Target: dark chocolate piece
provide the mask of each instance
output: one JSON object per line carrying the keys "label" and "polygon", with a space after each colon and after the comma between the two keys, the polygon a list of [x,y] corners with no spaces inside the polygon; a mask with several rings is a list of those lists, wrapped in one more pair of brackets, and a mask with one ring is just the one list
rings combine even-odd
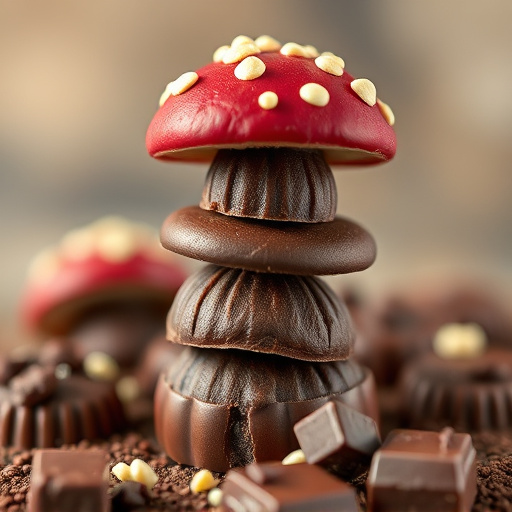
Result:
{"label": "dark chocolate piece", "polygon": [[161,376],[155,394],[155,430],[160,443],[170,457],[180,463],[207,468],[213,471],[227,471],[230,467],[243,466],[255,461],[281,460],[292,451],[299,448],[293,429],[294,424],[335,397],[366,414],[377,418],[375,390],[373,378],[369,372],[351,360],[322,363],[311,363],[282,357],[236,350],[222,350],[187,348],[167,373]]}
{"label": "dark chocolate piece", "polygon": [[498,349],[490,349],[478,357],[459,359],[443,359],[433,354],[429,354],[411,363],[406,369],[401,379],[400,386],[402,394],[403,417],[408,426],[416,428],[435,428],[448,425],[463,431],[478,431],[486,429],[509,429],[512,425],[512,352]]}
{"label": "dark chocolate piece", "polygon": [[466,512],[470,510],[476,495],[476,453],[469,434],[456,434],[450,428],[439,432],[412,430],[395,430],[390,433],[379,450],[374,454],[367,482],[369,511],[383,511],[391,510],[399,512],[418,511],[455,512]]}
{"label": "dark chocolate piece", "polygon": [[53,395],[57,388],[58,383],[54,367],[45,367],[38,365],[31,365],[10,380],[9,385],[11,402],[16,405],[21,406],[31,407],[43,402]]}
{"label": "dark chocolate piece", "polygon": [[[284,466],[279,463],[269,463],[267,464],[255,464],[242,469],[238,469],[229,471],[222,486],[223,494],[222,506],[224,510],[235,512],[250,511],[272,512],[289,511],[320,511],[324,512],[329,511],[358,512],[359,508],[354,488],[333,476],[318,466],[306,464],[297,464]],[[269,475],[273,478],[261,480],[253,477],[256,475]]]}
{"label": "dark chocolate piece", "polygon": [[303,222],[325,222],[334,220],[337,198],[336,185],[333,174],[321,150],[289,148],[249,148],[244,150],[223,149],[219,150],[208,172],[200,204],[201,208],[232,216],[284,221]]}
{"label": "dark chocolate piece", "polygon": [[107,492],[109,481],[109,477],[106,452],[99,450],[39,450],[34,453],[29,504],[29,512],[108,512],[110,508]]}
{"label": "dark chocolate piece", "polygon": [[0,388],[0,446],[12,446],[17,448],[26,449],[35,447],[48,448],[69,444],[85,439],[92,440],[106,437],[122,428],[125,423],[123,410],[112,384],[92,381],[80,375],[72,375],[67,378],[57,381],[57,387],[52,396],[45,401],[31,407],[13,404],[10,398],[11,392],[5,388]]}
{"label": "dark chocolate piece", "polygon": [[352,348],[354,336],[349,315],[344,306],[327,284],[317,277],[259,273],[208,265],[189,277],[179,291],[167,318],[167,338],[174,342],[206,348],[234,348],[280,355],[297,359],[313,361],[329,361],[347,359]]}
{"label": "dark chocolate piece", "polygon": [[332,400],[304,418],[293,427],[301,448],[304,452],[309,464],[320,464],[328,466],[336,465],[336,473],[346,478],[352,479],[368,469],[373,454],[381,445],[378,427],[374,419],[356,410],[337,400]]}
{"label": "dark chocolate piece", "polygon": [[112,512],[127,512],[138,509],[149,503],[150,497],[147,488],[144,484],[133,481],[125,481],[113,488],[111,495]]}
{"label": "dark chocolate piece", "polygon": [[3,386],[7,385],[10,379],[19,373],[28,366],[31,362],[27,360],[16,360],[4,354],[0,354],[0,385]]}
{"label": "dark chocolate piece", "polygon": [[363,270],[369,267],[375,259],[376,249],[374,240],[366,230],[352,221],[338,216],[331,222],[311,224],[303,223],[266,221],[232,217],[201,209],[197,205],[180,209],[169,216],[164,223],[161,232],[161,242],[165,248],[188,257],[224,266],[261,272],[294,274],[299,275],[328,275],[349,273]]}

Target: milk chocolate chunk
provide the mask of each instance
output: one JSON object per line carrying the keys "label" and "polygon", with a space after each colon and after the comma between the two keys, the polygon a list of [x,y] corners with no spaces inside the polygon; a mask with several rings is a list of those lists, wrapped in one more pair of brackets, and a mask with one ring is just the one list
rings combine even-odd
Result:
{"label": "milk chocolate chunk", "polygon": [[31,407],[44,401],[53,395],[57,388],[58,382],[56,377],[54,368],[37,365],[31,365],[9,381],[9,387],[13,404]]}
{"label": "milk chocolate chunk", "polygon": [[254,461],[282,460],[287,454],[299,448],[293,429],[295,423],[323,405],[331,398],[336,397],[366,414],[377,417],[374,381],[370,373],[351,360],[320,363],[313,363],[272,355],[236,350],[201,349],[188,347],[167,373],[161,376],[155,392],[155,430],[160,443],[169,456],[177,462],[223,472],[233,467],[246,465]]}
{"label": "milk chocolate chunk", "polygon": [[340,475],[351,479],[356,477],[369,467],[372,455],[381,446],[379,430],[374,419],[334,399],[301,420],[293,427],[301,448],[304,452],[309,464],[336,465],[337,471]]}
{"label": "milk chocolate chunk", "polygon": [[490,429],[495,430],[503,430],[512,427],[512,354],[509,350],[490,349],[477,357],[471,358],[445,359],[433,354],[429,354],[416,360],[408,365],[399,381],[402,395],[403,418],[408,426],[415,428],[437,428],[448,425],[460,430],[474,432]]}
{"label": "milk chocolate chunk", "polygon": [[37,450],[34,455],[33,459],[29,505],[28,512],[108,512],[110,508],[107,492],[109,483],[109,478],[106,452],[99,450]]}
{"label": "milk chocolate chunk", "polygon": [[240,268],[257,272],[284,273],[300,275],[329,275],[349,273],[367,269],[373,262],[376,255],[376,248],[374,240],[368,232],[353,221],[337,216],[332,222],[316,223],[280,222],[241,218],[223,215],[192,206],[180,209],[169,216],[164,223],[161,232],[161,241],[164,248],[191,258],[233,268]]}
{"label": "milk chocolate chunk", "polygon": [[349,356],[353,343],[354,336],[349,315],[345,307],[328,285],[318,278],[310,276],[297,276],[285,274],[268,274],[208,265],[190,277],[180,289],[170,310],[167,321],[167,338],[173,342],[201,347],[220,348],[234,348],[281,355],[297,359],[313,361],[329,361],[345,359]]}
{"label": "milk chocolate chunk", "polygon": [[369,511],[386,511],[391,510],[399,512],[417,511],[456,512],[466,512],[470,510],[476,495],[476,471],[475,452],[470,435],[463,433],[454,433],[452,429],[447,428],[439,432],[415,430],[395,430],[391,432],[373,458],[367,484]]}
{"label": "milk chocolate chunk", "polygon": [[331,475],[320,467],[308,464],[282,465],[278,463],[267,463],[265,464],[254,464],[242,469],[237,469],[229,471],[222,486],[223,494],[222,509],[233,512],[252,511],[270,512],[291,511],[332,511],[355,512],[359,511],[355,489]]}
{"label": "milk chocolate chunk", "polygon": [[239,217],[246,217],[269,220],[304,222],[325,222],[333,220],[336,212],[337,193],[333,174],[320,150],[289,148],[251,148],[246,150],[223,149],[218,152],[208,172],[200,204],[201,208]]}

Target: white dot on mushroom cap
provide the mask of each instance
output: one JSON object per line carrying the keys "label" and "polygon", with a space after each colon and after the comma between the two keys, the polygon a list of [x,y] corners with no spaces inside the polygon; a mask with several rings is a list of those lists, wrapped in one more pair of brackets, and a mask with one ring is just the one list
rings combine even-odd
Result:
{"label": "white dot on mushroom cap", "polygon": [[320,56],[315,59],[315,63],[317,67],[325,72],[335,76],[341,76],[343,73],[343,68],[337,60],[331,56],[327,56],[323,55],[325,56]]}
{"label": "white dot on mushroom cap", "polygon": [[234,73],[237,78],[241,80],[252,80],[261,76],[265,71],[266,67],[262,60],[257,57],[253,56],[249,56],[239,63],[235,68]]}
{"label": "white dot on mushroom cap", "polygon": [[228,45],[224,45],[216,49],[213,55],[213,61],[218,63],[222,61],[223,57],[226,52],[230,48]]}
{"label": "white dot on mushroom cap", "polygon": [[329,101],[330,97],[329,92],[324,87],[319,84],[315,83],[307,83],[301,87],[299,93],[301,98],[308,103],[313,105],[322,107],[327,105]]}
{"label": "white dot on mushroom cap", "polygon": [[225,64],[230,64],[242,61],[244,59],[249,56],[256,55],[262,51],[253,43],[244,43],[234,47],[230,47],[224,54],[221,61]]}
{"label": "white dot on mushroom cap", "polygon": [[161,107],[170,96],[176,96],[181,94],[189,89],[197,82],[198,78],[197,73],[193,72],[186,72],[179,77],[175,80],[167,85],[166,89],[160,98],[159,103]]}
{"label": "white dot on mushroom cap", "polygon": [[311,45],[307,45],[303,47],[305,51],[308,55],[307,56],[311,58],[315,58],[319,56],[319,52],[316,47],[315,47]]}
{"label": "white dot on mushroom cap", "polygon": [[272,91],[267,91],[263,93],[258,97],[258,102],[259,106],[265,110],[269,110],[273,109],[277,106],[278,102],[278,97],[276,93]]}
{"label": "white dot on mushroom cap", "polygon": [[393,112],[390,106],[383,102],[379,99],[377,99],[377,104],[384,118],[389,125],[392,126],[395,124],[395,117]]}
{"label": "white dot on mushroom cap", "polygon": [[299,44],[292,42],[288,42],[280,49],[280,53],[284,55],[289,56],[309,57],[311,56],[309,51],[303,46]]}
{"label": "white dot on mushroom cap", "polygon": [[251,38],[247,36],[243,35],[239,35],[233,39],[230,46],[235,47],[239,46],[243,44],[255,44],[255,41]]}
{"label": "white dot on mushroom cap", "polygon": [[353,80],[350,85],[353,91],[366,103],[370,106],[374,106],[377,100],[376,95],[376,89],[374,84],[370,80],[362,78]]}
{"label": "white dot on mushroom cap", "polygon": [[255,41],[256,46],[263,52],[279,51],[282,46],[280,42],[270,36],[266,35],[263,35],[258,37]]}
{"label": "white dot on mushroom cap", "polygon": [[328,56],[333,58],[337,60],[342,67],[345,68],[345,64],[344,60],[340,57],[331,52],[322,52],[321,56]]}
{"label": "white dot on mushroom cap", "polygon": [[38,253],[29,264],[28,273],[28,278],[32,281],[39,281],[41,282],[49,279],[56,274],[60,267],[60,258],[57,251],[54,247],[50,247],[43,250]]}

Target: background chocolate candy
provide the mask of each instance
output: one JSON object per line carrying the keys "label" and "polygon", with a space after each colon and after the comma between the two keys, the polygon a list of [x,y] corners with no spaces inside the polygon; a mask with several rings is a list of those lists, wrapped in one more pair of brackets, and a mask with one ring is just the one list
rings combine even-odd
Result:
{"label": "background chocolate candy", "polygon": [[239,217],[247,217],[270,220],[305,222],[324,222],[333,220],[336,212],[336,202],[337,198],[336,185],[332,172],[320,150],[289,148],[272,148],[258,149],[253,148],[242,150],[219,150],[208,172],[200,204],[201,208]]}
{"label": "background chocolate candy", "polygon": [[107,491],[109,483],[109,477],[107,463],[107,453],[101,450],[38,450],[34,453],[29,505],[28,512],[102,512],[108,512],[110,508]]}
{"label": "background chocolate candy", "polygon": [[237,350],[200,349],[188,347],[166,374],[161,376],[155,394],[155,428],[158,439],[169,456],[178,462],[203,467],[216,471],[225,471],[232,467],[246,465],[254,461],[280,460],[299,447],[292,428],[295,423],[333,397],[345,398],[362,412],[370,415],[376,414],[374,382],[370,373],[351,360],[322,363],[311,363],[282,357]]}
{"label": "background chocolate candy", "polygon": [[300,275],[328,275],[349,273],[364,270],[372,264],[376,255],[376,248],[374,240],[368,232],[357,224],[342,217],[337,217],[331,222],[311,224],[292,222],[280,222],[232,217],[205,210],[195,206],[183,208],[172,213],[163,224],[161,231],[161,242],[166,249],[191,258],[229,267],[272,273],[286,273]]}
{"label": "background chocolate candy", "polygon": [[[312,511],[330,511],[357,512],[359,508],[354,488],[334,477],[319,467],[307,464],[283,465],[279,463],[268,463],[251,465],[244,468],[229,471],[222,486],[223,494],[223,510],[233,512],[255,510],[264,512],[295,511],[307,512]],[[263,475],[267,474],[271,475],[270,479],[261,481],[252,477],[254,473]]]}
{"label": "background chocolate candy", "polygon": [[367,482],[368,498],[368,510],[373,512],[388,510],[399,512],[411,511],[462,512],[469,511],[476,495],[476,470],[475,451],[469,434],[455,434],[450,428],[439,432],[434,432],[415,430],[395,430],[390,433],[379,450],[374,455]]}
{"label": "background chocolate candy", "polygon": [[182,344],[214,348],[234,348],[276,354],[303,360],[316,361],[329,361],[345,359],[350,355],[354,336],[349,315],[345,307],[328,285],[317,277],[259,273],[208,265],[188,278],[178,293],[167,318],[167,336],[169,340]]}
{"label": "background chocolate candy", "polygon": [[333,399],[295,424],[294,431],[309,464],[336,465],[336,473],[352,480],[368,468],[373,454],[381,445],[379,430],[374,419],[348,406],[339,400]]}
{"label": "background chocolate candy", "polygon": [[403,418],[408,426],[416,428],[437,428],[448,425],[463,431],[477,431],[485,429],[507,429],[512,427],[512,351],[496,349],[490,349],[480,356],[472,358],[445,359],[432,354],[421,357],[407,366],[400,380],[402,410]]}

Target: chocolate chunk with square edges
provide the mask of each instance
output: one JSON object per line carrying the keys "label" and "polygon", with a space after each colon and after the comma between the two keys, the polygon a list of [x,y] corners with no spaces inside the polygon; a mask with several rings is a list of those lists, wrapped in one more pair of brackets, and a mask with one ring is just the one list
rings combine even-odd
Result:
{"label": "chocolate chunk with square edges", "polygon": [[355,489],[318,466],[306,464],[283,465],[279,463],[255,464],[248,467],[229,471],[222,486],[223,494],[223,509],[229,511],[250,511],[257,510],[263,512],[296,511],[330,511],[357,512],[358,508]]}
{"label": "chocolate chunk with square edges", "polygon": [[379,430],[374,419],[346,405],[339,400],[333,399],[295,424],[294,430],[301,448],[304,452],[307,460],[310,464],[335,465],[337,471],[341,476],[351,479],[362,473],[369,467],[372,455],[381,446]]}
{"label": "chocolate chunk with square edges", "polygon": [[391,510],[399,512],[411,511],[462,512],[470,510],[476,495],[476,471],[475,452],[470,435],[465,433],[455,433],[450,427],[438,432],[400,429],[391,431],[382,446],[374,455],[367,483],[369,511],[378,511]]}
{"label": "chocolate chunk with square edges", "polygon": [[109,502],[107,493],[109,477],[106,452],[99,450],[39,450],[34,453],[33,461],[29,507],[29,512],[107,512],[109,508]]}

